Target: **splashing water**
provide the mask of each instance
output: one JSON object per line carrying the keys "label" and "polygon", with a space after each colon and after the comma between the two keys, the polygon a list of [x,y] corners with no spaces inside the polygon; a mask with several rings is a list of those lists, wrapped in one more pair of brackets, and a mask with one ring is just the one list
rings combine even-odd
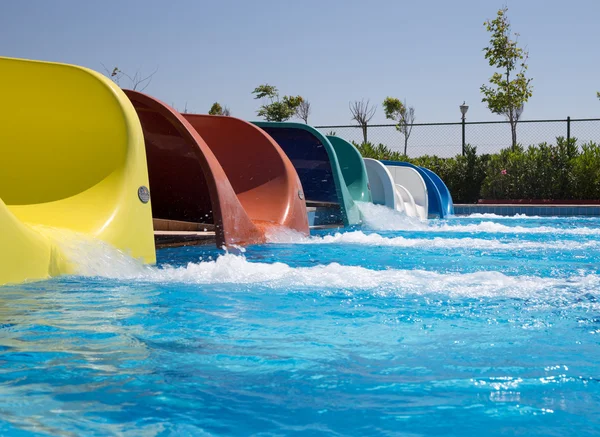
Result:
{"label": "splashing water", "polygon": [[[555,234],[553,233],[580,235],[600,235],[600,227],[593,227],[559,228],[551,226],[528,227],[524,226],[502,224],[495,221],[483,221],[478,223],[460,224],[451,224],[452,220],[448,221],[438,220],[422,221],[415,218],[406,216],[403,212],[395,211],[383,206],[361,202],[357,202],[362,215],[365,226],[369,229],[377,231],[407,231],[457,233],[503,233],[534,234]],[[491,219],[498,219],[494,214],[477,214],[469,218]],[[513,217],[513,220],[523,220],[523,217]],[[505,216],[503,220],[509,219]]]}
{"label": "splashing water", "polygon": [[76,275],[2,289],[0,337],[1,435],[370,435],[570,435],[593,435],[600,431],[598,365],[600,294],[600,219],[472,216],[421,222],[384,209],[360,205],[366,223],[362,228],[315,232],[309,237],[281,230],[269,236],[269,244],[249,247],[241,255],[203,246],[159,250],[157,266],[146,266],[104,243],[58,234],[62,252],[75,265]]}
{"label": "splashing water", "polygon": [[[375,290],[379,293],[395,292],[400,294],[423,293],[446,293],[450,295],[481,296],[504,295],[525,297],[550,288],[586,291],[592,290],[600,283],[597,275],[577,275],[562,279],[518,276],[514,278],[495,271],[460,274],[455,273],[443,274],[428,271],[387,269],[375,270],[333,263],[307,268],[295,268],[280,262],[271,263],[249,262],[245,256],[227,253],[219,254],[215,260],[194,263],[190,262],[184,267],[172,267],[166,264],[160,268],[145,265],[106,243],[63,230],[51,230],[52,234],[60,243],[60,247],[73,265],[77,275],[115,279],[170,283],[177,282],[199,284],[256,284],[277,290],[304,289],[324,289],[329,290],[344,289]],[[546,248],[580,250],[590,248],[600,248],[598,241],[577,242],[546,243],[538,242],[503,243],[493,240],[464,238],[460,239],[414,239],[402,237],[386,238],[378,234],[368,234],[358,231],[322,236],[306,237],[294,231],[279,232],[271,237],[271,242],[301,244],[353,244],[365,246],[385,246],[410,248],[429,247],[505,250],[525,249],[532,250]]]}
{"label": "splashing water", "polygon": [[105,242],[93,238],[85,234],[74,232],[68,229],[52,228],[38,225],[34,228],[50,238],[59,249],[64,261],[70,265],[74,274],[84,276],[101,276],[109,274],[115,277],[140,275],[152,271],[152,268],[141,261],[135,259]]}
{"label": "splashing water", "polygon": [[428,249],[436,248],[443,249],[476,249],[500,251],[512,251],[523,250],[532,251],[545,249],[558,251],[595,249],[600,248],[600,241],[555,241],[551,242],[533,241],[513,241],[505,242],[495,239],[469,238],[471,237],[455,238],[434,237],[428,238],[413,238],[401,236],[395,237],[386,237],[376,233],[366,233],[362,231],[355,231],[351,232],[338,232],[334,234],[320,237],[316,236],[307,238],[300,236],[272,240],[271,242],[305,244],[350,244],[385,247],[421,248]]}
{"label": "splashing water", "polygon": [[428,226],[425,222],[413,217],[409,217],[403,212],[397,211],[381,205],[377,205],[366,202],[356,202],[361,214],[364,225],[370,229],[375,230],[427,230]]}

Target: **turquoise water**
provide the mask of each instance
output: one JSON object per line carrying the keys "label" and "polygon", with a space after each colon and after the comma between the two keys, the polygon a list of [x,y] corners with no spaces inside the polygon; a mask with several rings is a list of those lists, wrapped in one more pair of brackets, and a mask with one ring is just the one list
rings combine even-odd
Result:
{"label": "turquoise water", "polygon": [[81,275],[0,289],[0,435],[87,435],[163,436],[230,435],[409,435],[526,435],[531,436],[596,435],[600,433],[600,218],[550,218],[475,216],[420,223],[378,208],[363,206],[368,224],[361,228],[315,233],[307,239],[290,233],[271,236],[274,242],[235,253],[198,247],[159,250],[159,268],[145,267],[104,246],[85,245],[69,248],[77,253]]}

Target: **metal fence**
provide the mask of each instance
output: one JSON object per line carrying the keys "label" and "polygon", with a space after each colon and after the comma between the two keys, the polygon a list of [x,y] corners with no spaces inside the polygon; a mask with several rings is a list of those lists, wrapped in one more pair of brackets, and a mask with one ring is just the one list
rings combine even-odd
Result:
{"label": "metal fence", "polygon": [[[440,157],[450,157],[462,153],[463,144],[475,145],[478,154],[495,153],[512,145],[511,129],[509,121],[490,121],[492,122],[414,123],[407,145],[407,156],[412,157],[427,155],[436,155]],[[593,141],[600,144],[600,119],[573,119],[569,118],[554,120],[520,120],[517,126],[517,142],[525,147],[545,142],[556,145],[556,137],[575,138],[578,145]],[[404,137],[394,124],[384,125],[369,125],[367,131],[367,140],[375,145],[383,144],[393,151],[404,152]],[[363,143],[362,129],[357,125],[345,125],[343,126],[316,126],[323,133],[328,134],[333,133],[351,142]]]}

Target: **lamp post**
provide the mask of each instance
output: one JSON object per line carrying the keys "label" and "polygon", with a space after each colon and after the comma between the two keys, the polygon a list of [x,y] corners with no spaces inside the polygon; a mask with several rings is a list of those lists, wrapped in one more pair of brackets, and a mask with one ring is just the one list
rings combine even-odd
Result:
{"label": "lamp post", "polygon": [[465,117],[468,110],[469,106],[465,104],[464,100],[462,105],[460,105],[460,109],[462,116],[462,154],[464,157],[465,153]]}

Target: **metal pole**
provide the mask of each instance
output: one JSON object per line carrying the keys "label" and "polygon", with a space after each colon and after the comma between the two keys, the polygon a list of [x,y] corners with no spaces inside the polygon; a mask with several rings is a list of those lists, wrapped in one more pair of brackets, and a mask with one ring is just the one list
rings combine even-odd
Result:
{"label": "metal pole", "polygon": [[462,154],[464,157],[465,153],[465,117],[463,114],[462,119]]}
{"label": "metal pole", "polygon": [[570,142],[571,134],[570,127],[571,129],[571,119],[569,115],[567,118],[567,146]]}

